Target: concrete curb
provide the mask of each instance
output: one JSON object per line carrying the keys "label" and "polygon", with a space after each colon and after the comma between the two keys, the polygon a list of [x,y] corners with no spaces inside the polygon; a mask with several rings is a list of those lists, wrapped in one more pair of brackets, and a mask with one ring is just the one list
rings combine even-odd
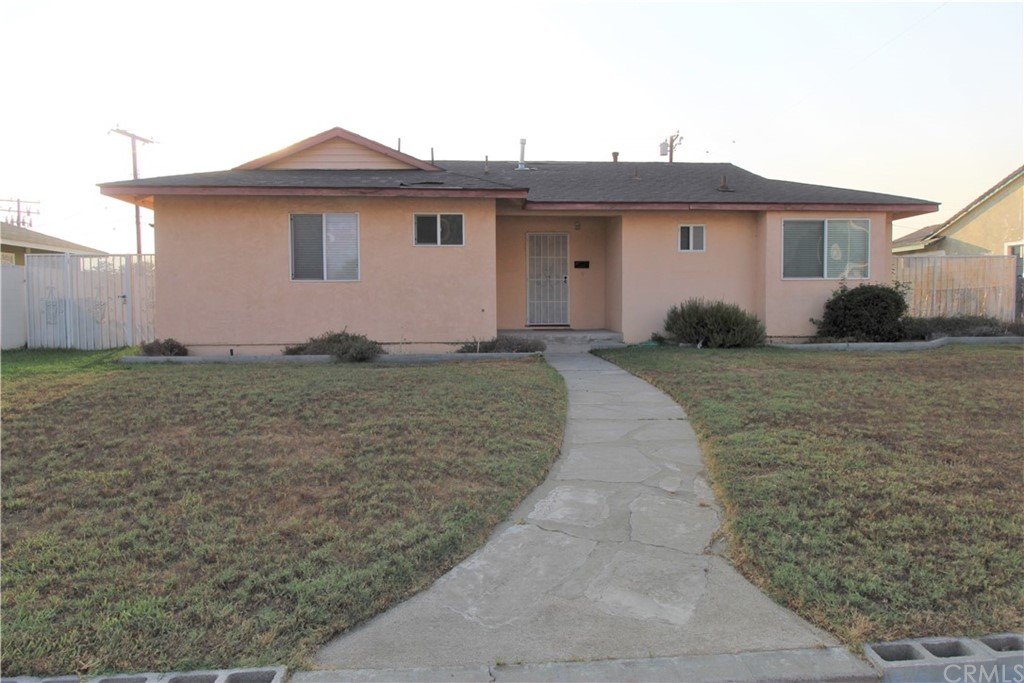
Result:
{"label": "concrete curb", "polygon": [[5,677],[0,679],[0,683],[283,683],[288,669],[282,667],[254,668],[194,671],[186,672],[121,674],[95,677],[64,676],[52,677]]}
{"label": "concrete curb", "polygon": [[888,343],[862,342],[790,344],[770,344],[769,348],[778,348],[811,351],[906,351],[936,349],[952,344],[983,345],[1024,345],[1024,337],[1017,336],[1007,337],[945,337],[929,341],[894,342]]}
{"label": "concrete curb", "polygon": [[370,670],[328,670],[293,673],[289,683],[305,683],[447,681],[462,683],[491,682],[575,682],[610,683],[624,681],[708,683],[770,681],[781,683],[802,681],[834,682],[878,681],[880,677],[872,668],[843,648],[824,648],[744,653],[634,659],[518,664],[498,664],[463,668]]}

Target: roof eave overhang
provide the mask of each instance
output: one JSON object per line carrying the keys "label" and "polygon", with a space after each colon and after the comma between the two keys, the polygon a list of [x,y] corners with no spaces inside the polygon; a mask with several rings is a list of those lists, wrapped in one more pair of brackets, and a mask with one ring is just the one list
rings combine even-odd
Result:
{"label": "roof eave overhang", "polygon": [[245,187],[193,187],[163,186],[136,187],[124,186],[110,187],[100,186],[102,194],[133,204],[153,209],[153,201],[155,196],[243,196],[288,197],[302,196],[319,197],[377,197],[452,198],[521,199],[526,198],[526,190],[454,188],[358,188],[305,188],[285,187],[261,188]]}

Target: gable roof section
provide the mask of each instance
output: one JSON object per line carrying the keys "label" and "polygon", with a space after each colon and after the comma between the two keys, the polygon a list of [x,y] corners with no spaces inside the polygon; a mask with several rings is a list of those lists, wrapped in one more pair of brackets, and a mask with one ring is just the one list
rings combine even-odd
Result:
{"label": "gable roof section", "polygon": [[33,249],[37,249],[61,253],[84,254],[95,254],[102,255],[108,253],[103,251],[41,233],[6,222],[0,222],[0,244]]}
{"label": "gable roof section", "polygon": [[416,169],[428,171],[440,170],[435,166],[339,127],[335,127],[278,151],[238,166],[235,170],[253,170],[257,169],[278,170],[284,169],[323,170],[358,169],[366,170],[387,169]]}
{"label": "gable roof section", "polygon": [[1009,189],[1012,184],[1024,177],[1024,166],[1021,166],[980,195],[943,223],[920,229],[893,241],[892,246],[893,253],[901,253],[922,250],[944,239],[947,232],[960,221],[990,199]]}

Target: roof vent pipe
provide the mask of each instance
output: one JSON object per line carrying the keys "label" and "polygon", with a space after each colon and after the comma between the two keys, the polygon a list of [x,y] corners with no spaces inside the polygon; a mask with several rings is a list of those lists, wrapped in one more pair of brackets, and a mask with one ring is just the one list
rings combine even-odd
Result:
{"label": "roof vent pipe", "polygon": [[520,139],[520,158],[518,166],[516,170],[527,170],[525,163],[525,151],[526,139]]}
{"label": "roof vent pipe", "polygon": [[717,188],[719,192],[734,192],[734,190],[728,186],[726,175],[722,175],[721,182],[720,186]]}
{"label": "roof vent pipe", "polygon": [[612,158],[613,162],[617,162],[618,160],[619,152],[612,152]]}

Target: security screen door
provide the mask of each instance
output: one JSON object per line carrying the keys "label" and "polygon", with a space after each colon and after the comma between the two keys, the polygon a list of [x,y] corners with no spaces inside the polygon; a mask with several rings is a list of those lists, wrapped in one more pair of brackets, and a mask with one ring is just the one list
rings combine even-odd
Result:
{"label": "security screen door", "polygon": [[569,325],[568,245],[568,233],[539,233],[528,235],[527,274],[527,325]]}

